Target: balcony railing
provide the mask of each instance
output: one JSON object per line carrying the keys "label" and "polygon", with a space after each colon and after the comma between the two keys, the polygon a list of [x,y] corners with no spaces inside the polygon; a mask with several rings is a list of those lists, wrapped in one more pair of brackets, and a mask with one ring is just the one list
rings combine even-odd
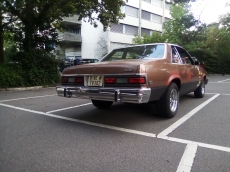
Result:
{"label": "balcony railing", "polygon": [[59,33],[58,39],[62,42],[64,41],[67,42],[72,42],[81,43],[82,41],[82,36],[78,34],[68,33],[70,32],[65,32],[63,33]]}
{"label": "balcony railing", "polygon": [[77,15],[75,15],[71,17],[64,17],[63,20],[64,23],[74,23],[81,24],[81,19],[79,22],[78,18],[79,20],[79,16]]}

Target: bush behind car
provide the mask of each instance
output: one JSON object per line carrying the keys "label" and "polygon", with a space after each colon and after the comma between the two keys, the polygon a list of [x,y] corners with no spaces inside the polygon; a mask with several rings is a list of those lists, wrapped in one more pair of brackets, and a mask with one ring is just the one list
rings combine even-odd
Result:
{"label": "bush behind car", "polygon": [[13,87],[29,86],[48,85],[54,84],[60,82],[60,75],[58,71],[58,62],[52,54],[49,54],[42,50],[32,50],[28,53],[24,52],[20,52],[15,55],[12,62],[4,65],[4,67],[1,67],[0,74],[1,81],[5,81],[0,83],[0,88]]}

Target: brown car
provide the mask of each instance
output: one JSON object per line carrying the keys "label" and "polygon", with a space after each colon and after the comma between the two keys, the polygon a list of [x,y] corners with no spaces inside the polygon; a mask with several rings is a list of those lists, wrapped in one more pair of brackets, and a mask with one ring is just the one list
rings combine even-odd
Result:
{"label": "brown car", "polygon": [[207,76],[207,72],[196,63],[185,49],[177,45],[165,43],[157,43],[155,44],[148,44],[116,49],[112,51],[99,62],[84,65],[80,65],[67,68],[62,72],[61,86],[57,86],[56,91],[59,96],[80,98],[87,99],[91,99],[93,105],[99,108],[108,108],[115,102],[122,102],[139,104],[144,103],[155,102],[158,113],[162,116],[170,118],[174,116],[177,112],[179,104],[179,96],[192,92],[194,92],[194,96],[201,99],[205,93],[205,85],[208,81]]}

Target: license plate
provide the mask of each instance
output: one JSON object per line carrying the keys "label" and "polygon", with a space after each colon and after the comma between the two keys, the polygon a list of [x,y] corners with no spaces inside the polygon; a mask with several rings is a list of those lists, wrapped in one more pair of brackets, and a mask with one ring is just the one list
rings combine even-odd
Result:
{"label": "license plate", "polygon": [[88,86],[102,86],[103,84],[104,77],[102,76],[89,76],[88,79]]}

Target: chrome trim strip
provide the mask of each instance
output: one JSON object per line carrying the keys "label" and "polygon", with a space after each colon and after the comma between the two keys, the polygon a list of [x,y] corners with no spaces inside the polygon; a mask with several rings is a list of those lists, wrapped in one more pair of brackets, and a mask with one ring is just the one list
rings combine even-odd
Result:
{"label": "chrome trim strip", "polygon": [[114,76],[112,75],[117,76],[132,75],[130,76],[134,75],[141,76],[146,76],[146,73],[125,73],[121,74],[62,74],[63,77],[67,77],[80,76],[93,76],[97,75],[102,76],[112,76],[110,75]]}
{"label": "chrome trim strip", "polygon": [[65,97],[69,97],[85,99],[93,99],[98,100],[113,101],[118,102],[135,103],[140,104],[149,102],[149,100],[151,93],[151,89],[149,88],[123,88],[125,87],[119,88],[99,87],[87,87],[81,86],[83,87],[63,86],[57,86],[56,88],[57,94],[58,96]]}

